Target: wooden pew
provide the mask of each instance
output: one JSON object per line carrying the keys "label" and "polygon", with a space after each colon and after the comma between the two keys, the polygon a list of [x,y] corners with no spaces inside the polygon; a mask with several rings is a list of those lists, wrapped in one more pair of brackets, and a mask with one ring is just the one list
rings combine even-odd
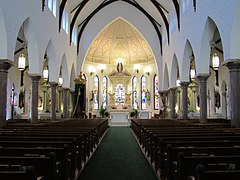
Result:
{"label": "wooden pew", "polygon": [[[235,166],[235,170],[240,170],[239,168],[240,166],[240,155],[236,156],[185,156],[184,153],[179,153],[178,164],[177,168],[175,171],[177,175],[175,176],[177,180],[180,180],[189,179],[187,178],[195,175],[195,169],[198,164],[203,164],[206,169],[215,170],[222,168],[221,170],[229,170],[226,168],[228,168],[232,165],[233,165]],[[223,166],[224,164],[224,168]]]}
{"label": "wooden pew", "polygon": [[13,170],[9,169],[5,170],[0,170],[0,179],[7,180],[14,180],[18,179],[21,180],[19,179],[28,180],[43,180],[43,177],[37,177],[35,168],[32,166],[28,166],[24,168],[22,168],[19,170]]}
{"label": "wooden pew", "polygon": [[170,145],[169,144],[167,154],[167,158],[163,159],[165,160],[165,164],[166,176],[169,180],[173,179],[174,170],[175,170],[178,164],[177,162],[178,160],[178,154],[180,153],[184,153],[184,155],[191,156],[211,156],[230,155],[240,155],[240,147],[173,147]]}
{"label": "wooden pew", "polygon": [[239,180],[240,178],[240,170],[206,170],[204,169],[204,165],[200,164],[199,163],[196,167],[196,175],[192,178],[190,179],[201,180],[214,180],[212,179],[221,180],[228,180],[226,179],[233,180]]}
{"label": "wooden pew", "polygon": [[56,165],[55,153],[50,153],[49,157],[38,157],[30,156],[32,157],[14,156],[0,156],[0,164],[6,164],[10,165],[14,164],[18,164],[22,166],[34,166],[36,170],[36,175],[38,176],[42,176],[47,180],[58,180],[58,176],[57,173],[58,169]]}
{"label": "wooden pew", "polygon": [[30,148],[22,147],[0,147],[0,155],[3,156],[39,156],[39,157],[43,156],[47,157],[52,152],[56,153],[55,154],[57,164],[59,161],[60,165],[60,173],[59,171],[60,178],[61,180],[65,180],[69,178],[71,178],[70,173],[71,169],[70,168],[70,160],[69,153],[67,145],[65,147],[61,148],[49,148],[51,147],[43,148],[34,148],[28,147]]}

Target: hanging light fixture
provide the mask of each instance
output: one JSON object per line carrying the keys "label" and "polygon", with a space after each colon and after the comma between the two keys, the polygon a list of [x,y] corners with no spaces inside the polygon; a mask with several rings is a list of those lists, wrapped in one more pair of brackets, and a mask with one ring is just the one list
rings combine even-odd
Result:
{"label": "hanging light fixture", "polygon": [[190,75],[191,79],[195,78],[196,74],[195,70],[196,69],[192,68],[190,70]]}
{"label": "hanging light fixture", "polygon": [[180,84],[180,79],[177,79],[176,82],[176,86],[178,87],[182,86]]}
{"label": "hanging light fixture", "polygon": [[46,65],[43,70],[43,77],[44,79],[48,79],[49,72],[48,71],[48,67]]}
{"label": "hanging light fixture", "polygon": [[213,67],[214,70],[218,70],[220,63],[219,57],[216,52],[215,54],[214,52],[212,59],[212,63]]}
{"label": "hanging light fixture", "polygon": [[63,78],[61,74],[60,73],[59,80],[59,85],[62,86],[63,82]]}
{"label": "hanging light fixture", "polygon": [[26,65],[26,59],[24,55],[25,54],[20,54],[18,61],[18,68],[21,72],[22,71],[25,69]]}

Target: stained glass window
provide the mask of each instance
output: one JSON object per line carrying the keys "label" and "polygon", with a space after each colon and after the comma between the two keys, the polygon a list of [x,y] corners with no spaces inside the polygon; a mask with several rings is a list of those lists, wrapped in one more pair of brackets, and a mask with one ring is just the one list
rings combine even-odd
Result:
{"label": "stained glass window", "polygon": [[103,88],[102,103],[104,109],[107,105],[107,98],[108,84],[108,80],[106,76],[104,77],[103,78]]}
{"label": "stained glass window", "polygon": [[137,109],[138,108],[137,95],[137,78],[134,76],[132,80],[132,92],[133,90],[132,95],[132,105],[134,109]]}
{"label": "stained glass window", "polygon": [[55,17],[56,17],[56,0],[48,0],[48,7],[51,12],[52,12]]}
{"label": "stained glass window", "polygon": [[159,80],[157,75],[155,75],[153,80],[154,82],[154,109],[157,110],[159,109],[159,91],[158,93],[159,89]]}
{"label": "stained glass window", "polygon": [[146,85],[146,80],[145,76],[142,76],[141,81],[141,109],[144,110],[146,109],[146,96],[147,92]]}
{"label": "stained glass window", "polygon": [[120,105],[118,104],[123,105],[124,105],[125,97],[125,88],[123,84],[117,84],[115,87],[115,95],[116,105]]}
{"label": "stained glass window", "polygon": [[69,21],[68,12],[64,9],[62,17],[62,26],[65,32],[68,34],[69,26]]}
{"label": "stained glass window", "polygon": [[94,110],[98,110],[99,108],[99,77],[97,76],[95,76],[94,81],[94,90],[93,91],[94,97],[93,101],[94,99]]}

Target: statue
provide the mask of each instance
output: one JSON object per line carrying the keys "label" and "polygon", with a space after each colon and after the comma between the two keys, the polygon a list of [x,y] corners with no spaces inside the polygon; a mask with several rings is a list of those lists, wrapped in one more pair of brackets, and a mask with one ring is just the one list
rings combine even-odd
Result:
{"label": "statue", "polygon": [[86,80],[83,75],[81,70],[80,73],[78,77],[74,80],[76,82],[74,83],[81,84],[86,84]]}
{"label": "statue", "polygon": [[121,62],[120,61],[117,65],[117,70],[119,74],[120,72],[120,75],[123,71],[123,66]]}
{"label": "statue", "polygon": [[110,94],[112,93],[108,93],[110,98],[109,104],[111,105],[115,105],[115,98],[114,97],[115,93]]}
{"label": "statue", "polygon": [[125,105],[130,105],[131,103],[130,104],[131,100],[131,94],[133,93],[126,93],[125,98],[126,96],[125,101]]}

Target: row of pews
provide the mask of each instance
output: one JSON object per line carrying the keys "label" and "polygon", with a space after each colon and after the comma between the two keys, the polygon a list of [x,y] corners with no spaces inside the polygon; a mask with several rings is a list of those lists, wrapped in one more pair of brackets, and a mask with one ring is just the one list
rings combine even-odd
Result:
{"label": "row of pews", "polygon": [[223,180],[229,179],[234,180],[240,180],[240,129],[236,128],[231,128],[229,124],[223,123],[214,123],[200,124],[194,120],[190,121],[168,120],[142,119],[133,119],[131,122],[131,128],[146,156],[161,179],[174,180],[208,180],[212,179]]}
{"label": "row of pews", "polygon": [[82,169],[92,154],[103,137],[108,128],[108,121],[105,119],[67,119],[69,120],[53,121],[46,121],[38,123],[28,123],[8,122],[5,128],[0,129],[0,179],[7,180],[19,179],[30,180],[73,180],[77,179]]}

